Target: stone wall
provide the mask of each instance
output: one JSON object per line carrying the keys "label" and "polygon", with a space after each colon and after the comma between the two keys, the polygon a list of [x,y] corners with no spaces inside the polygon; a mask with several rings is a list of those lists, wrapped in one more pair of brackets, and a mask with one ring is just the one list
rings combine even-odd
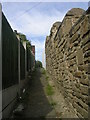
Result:
{"label": "stone wall", "polygon": [[48,72],[51,76],[55,83],[55,84],[62,93],[67,101],[72,107],[80,119],[81,118],[87,118],[88,116],[88,94],[89,78],[90,70],[89,72],[90,62],[90,22],[89,24],[90,18],[90,9],[89,9],[86,11],[83,10],[78,8],[74,8],[67,12],[62,22],[58,22],[54,23],[51,29],[50,34],[51,35],[47,36],[45,45],[46,59],[46,68]]}

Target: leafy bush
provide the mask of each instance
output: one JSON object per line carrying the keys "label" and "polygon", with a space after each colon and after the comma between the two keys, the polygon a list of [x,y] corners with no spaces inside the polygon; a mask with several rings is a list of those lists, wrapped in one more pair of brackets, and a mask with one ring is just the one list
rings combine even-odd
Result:
{"label": "leafy bush", "polygon": [[42,62],[40,61],[36,61],[35,67],[37,68],[41,67],[39,68],[42,68]]}

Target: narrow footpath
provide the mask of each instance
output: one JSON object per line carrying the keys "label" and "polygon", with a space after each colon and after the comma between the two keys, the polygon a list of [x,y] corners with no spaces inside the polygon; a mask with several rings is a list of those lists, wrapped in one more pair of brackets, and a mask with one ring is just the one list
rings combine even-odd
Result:
{"label": "narrow footpath", "polygon": [[53,82],[50,78],[51,77],[47,75],[46,71],[42,68],[37,68],[34,72],[32,76],[32,80],[31,78],[28,85],[28,90],[26,90],[26,93],[25,93],[23,101],[25,107],[26,104],[26,108],[23,110],[21,115],[17,117],[22,118],[43,118],[41,119],[48,118],[77,118],[77,116],[73,110],[69,107],[68,107],[67,103],[66,103],[64,98],[60,92],[58,91]]}
{"label": "narrow footpath", "polygon": [[47,96],[46,92],[45,88],[46,90],[47,84],[48,84],[46,80],[46,76],[43,70],[42,70],[38,68],[39,69],[36,69],[35,73],[34,73],[30,82],[30,88],[28,92],[29,92],[27,109],[26,109],[24,114],[27,119],[27,117],[30,118],[36,117],[40,118],[51,117],[56,117],[55,111],[51,105],[50,102],[50,97]]}

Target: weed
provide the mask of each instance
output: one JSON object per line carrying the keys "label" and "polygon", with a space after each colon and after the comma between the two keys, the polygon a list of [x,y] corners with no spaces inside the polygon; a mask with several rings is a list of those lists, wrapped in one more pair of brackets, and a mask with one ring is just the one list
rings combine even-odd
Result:
{"label": "weed", "polygon": [[46,80],[48,80],[49,76],[46,76]]}
{"label": "weed", "polygon": [[43,68],[42,67],[41,72],[42,74],[46,74],[46,70]]}
{"label": "weed", "polygon": [[56,104],[56,102],[51,102],[50,104],[53,106],[57,105]]}
{"label": "weed", "polygon": [[52,86],[51,86],[48,84],[46,88],[46,91],[47,95],[53,95],[54,93]]}

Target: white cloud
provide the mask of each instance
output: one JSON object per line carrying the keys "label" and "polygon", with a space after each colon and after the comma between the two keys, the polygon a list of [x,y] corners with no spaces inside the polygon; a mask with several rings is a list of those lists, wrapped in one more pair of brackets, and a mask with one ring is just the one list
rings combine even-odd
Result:
{"label": "white cloud", "polygon": [[49,32],[53,23],[57,21],[62,21],[63,16],[64,18],[65,13],[61,13],[61,12],[56,10],[52,10],[53,15],[45,14],[39,11],[33,11],[32,13],[28,14],[28,13],[23,15],[19,18],[16,17],[16,21],[15,19],[13,23],[12,21],[10,22],[13,29],[16,29],[21,32],[30,35],[28,34],[33,35],[35,35],[40,36],[49,34]]}

